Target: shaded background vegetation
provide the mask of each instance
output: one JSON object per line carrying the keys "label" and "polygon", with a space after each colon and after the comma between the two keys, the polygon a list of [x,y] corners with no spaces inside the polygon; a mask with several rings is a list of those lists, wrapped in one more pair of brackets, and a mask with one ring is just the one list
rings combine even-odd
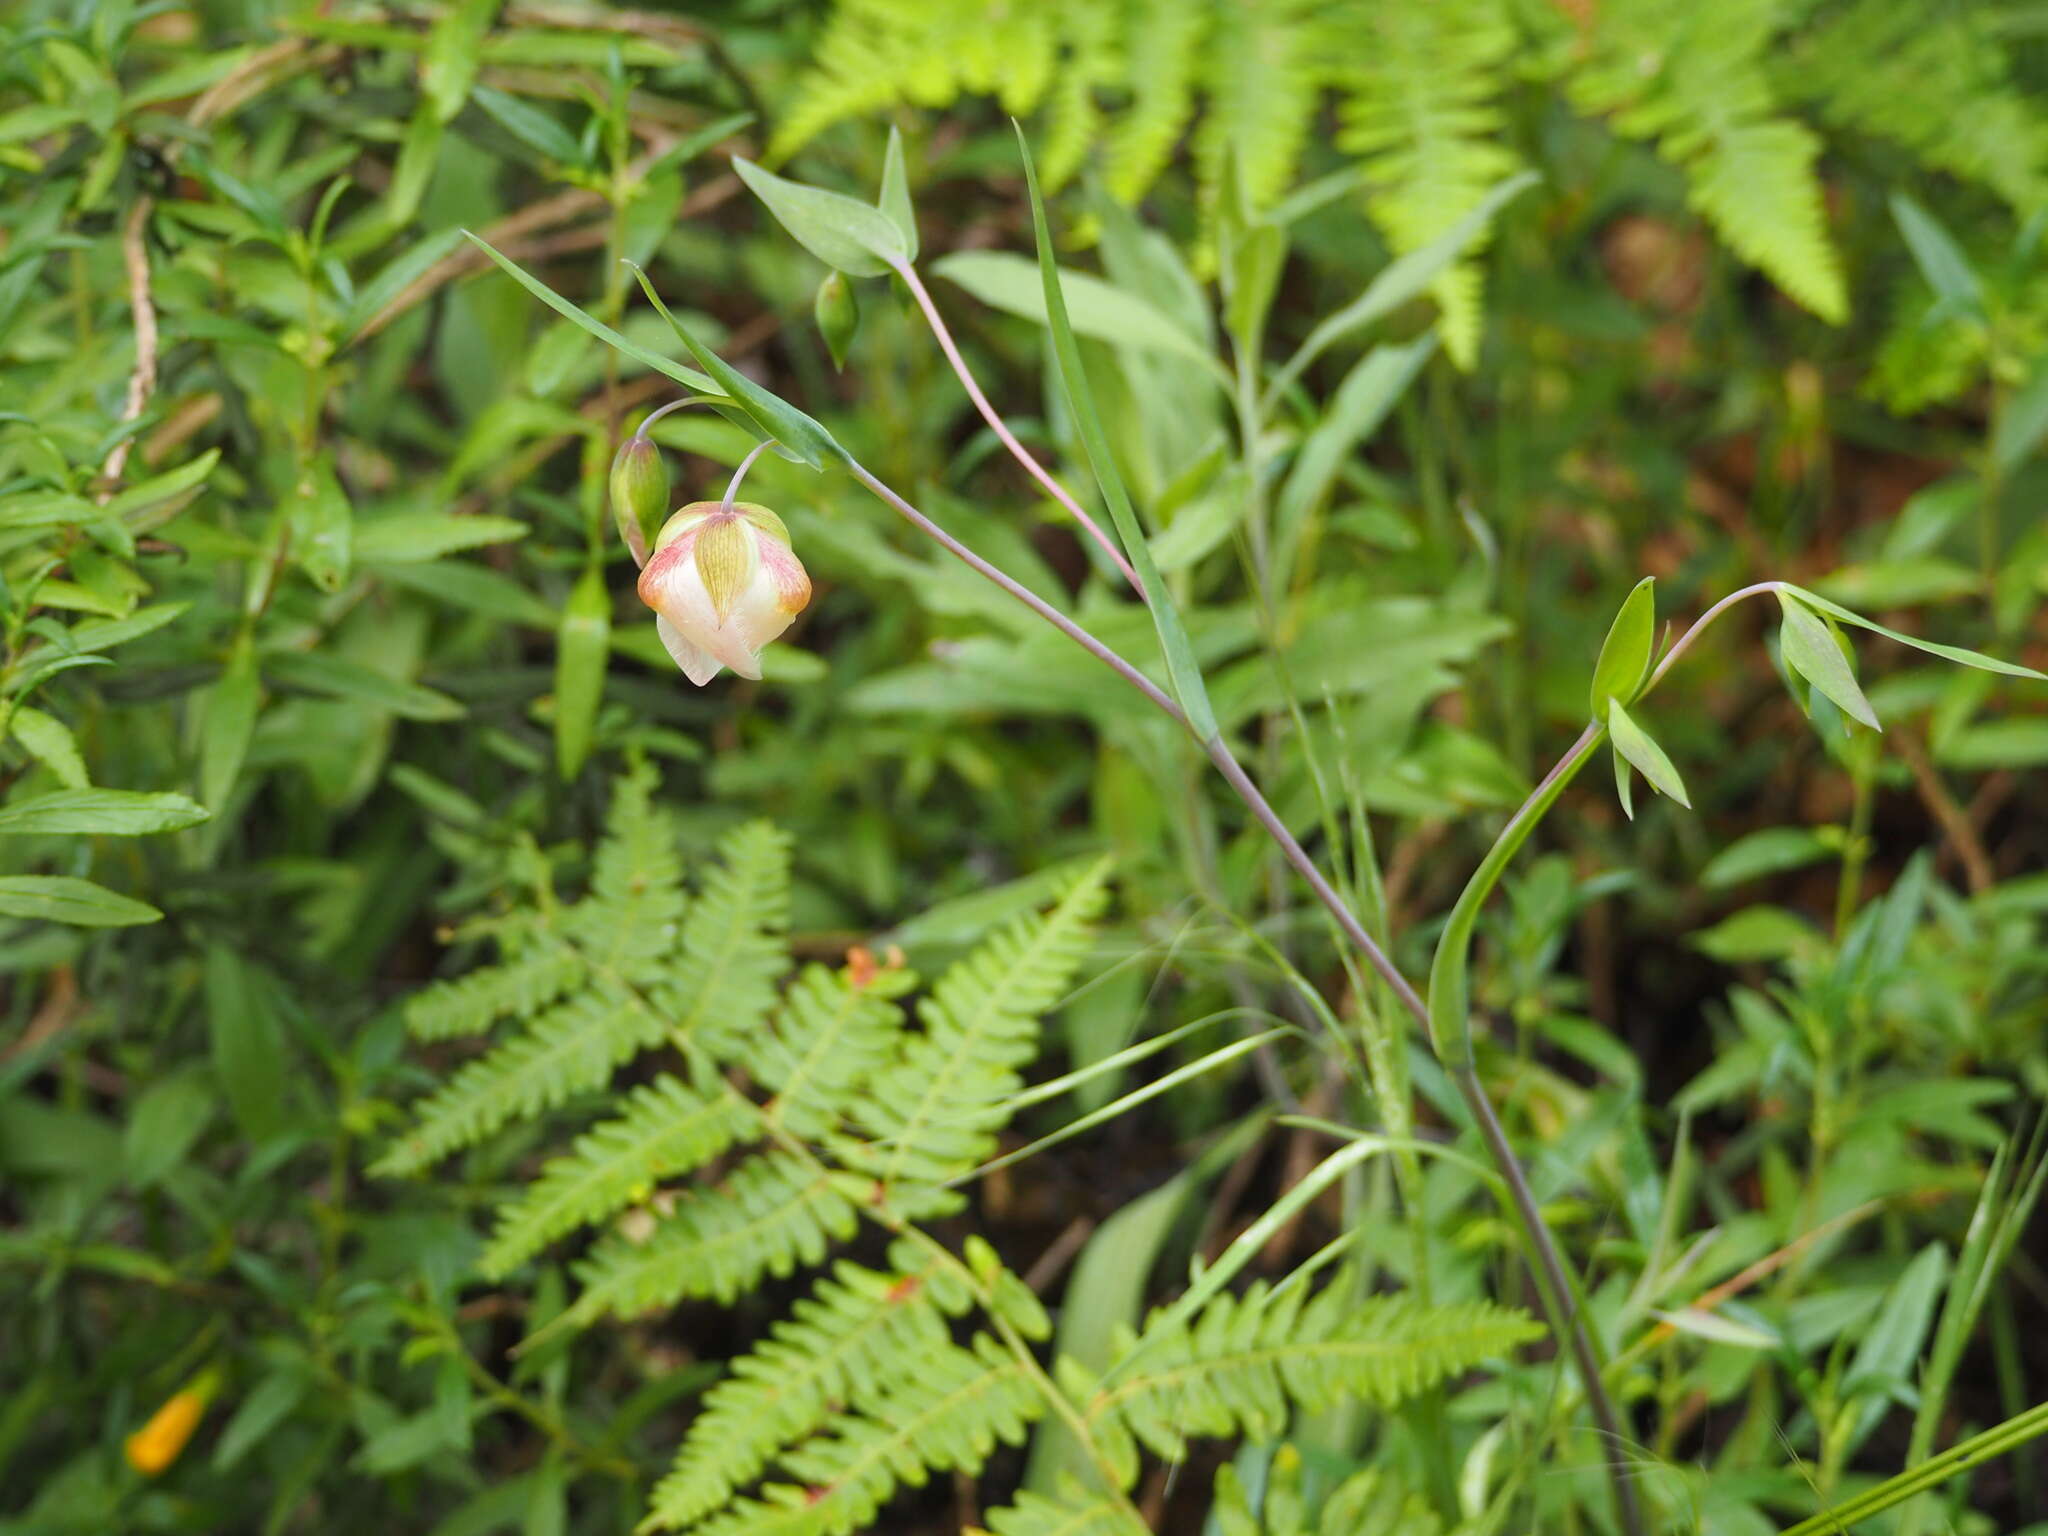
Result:
{"label": "shaded background vegetation", "polygon": [[[459,237],[468,227],[649,347],[674,349],[615,258],[638,260],[697,334],[803,407],[973,546],[1136,649],[1149,626],[975,418],[898,284],[866,281],[852,360],[836,371],[809,318],[821,268],[742,191],[728,157],[777,153],[821,183],[872,189],[891,122],[903,128],[927,256],[1031,246],[1006,110],[1028,114],[1082,267],[1104,270],[1238,364],[1206,298],[1229,157],[1288,238],[1260,351],[1275,366],[1393,256],[1440,233],[1518,167],[1539,172],[1473,259],[1387,322],[1386,346],[1443,337],[1392,400],[1360,401],[1353,340],[1308,365],[1248,467],[1222,392],[1142,347],[1090,347],[1098,394],[1227,716],[1290,821],[1363,882],[1352,810],[1369,817],[1397,956],[1411,975],[1489,836],[1579,727],[1599,638],[1639,575],[1686,619],[1741,584],[1783,576],[1908,629],[2044,666],[2048,303],[2040,245],[2048,137],[2036,27],[2026,7],[1747,3],[1704,36],[1679,6],[1405,5],[705,6],[26,4],[5,17],[0,98],[0,877],[0,1514],[19,1531],[626,1529],[717,1366],[787,1298],[672,1313],[515,1358],[507,1349],[564,1300],[561,1263],[479,1284],[480,1213],[550,1145],[528,1126],[410,1184],[364,1176],[407,1100],[454,1069],[463,1048],[405,1043],[404,999],[485,953],[474,928],[542,869],[575,888],[622,767],[652,762],[687,856],[761,815],[794,837],[793,949],[834,963],[856,942],[938,969],[1072,861],[1112,852],[1119,898],[1089,985],[1058,1016],[1048,1071],[1235,1003],[1289,1010],[1288,988],[1225,913],[1242,913],[1353,1017],[1327,938],[1256,837],[1158,726],[1136,721],[1088,662],[896,530],[852,482],[765,459],[748,485],[786,518],[817,594],[755,683],[682,684],[645,619],[602,497],[616,440],[671,388],[545,311]],[[1873,642],[1862,673],[1890,728],[1880,743],[1801,716],[1756,614],[1738,610],[1648,712],[1693,789],[1690,813],[1641,791],[1632,822],[1591,782],[1574,790],[1489,921],[1478,987],[1500,1098],[1570,1244],[1620,1289],[1651,1207],[1705,1245],[1678,1301],[1781,1255],[1744,1297],[1781,1343],[1689,1337],[1640,1395],[1635,1428],[1658,1454],[1721,1470],[1704,1528],[1759,1531],[1906,1459],[1912,1385],[1990,1156],[2047,1091],[2048,719],[2040,692]],[[1100,1224],[1276,1101],[1377,1123],[1363,1097],[1309,1052],[1200,1083],[986,1183],[974,1217],[1050,1301]],[[2039,1236],[1994,1286],[1942,1422],[1945,1443],[2041,1396]],[[1032,322],[980,302],[967,281],[932,285],[988,389],[1050,462],[1082,463]],[[1307,1133],[1268,1127],[1222,1157],[1136,1267],[1214,1252],[1306,1169]],[[1508,1230],[1462,1185],[1431,1216],[1461,1286],[1520,1294]],[[124,1436],[203,1372],[220,1391],[192,1449],[154,1480],[123,1461]],[[2042,1510],[2042,1464],[2021,1452],[1953,1492],[1956,1529],[2011,1529]],[[750,440],[729,422],[687,412],[662,424],[681,499],[715,495]],[[1021,1476],[1016,1457],[904,1505],[903,1519],[953,1529]],[[1298,520],[1292,563],[1263,564],[1241,522],[1251,480]],[[1195,1530],[1214,1460],[1146,1482],[1147,1508]],[[1873,1407],[1833,1467],[1791,1471],[1842,1394]],[[1261,1266],[1279,1275],[1342,1228],[1326,1203],[1276,1238]],[[1399,1433],[1352,1423],[1314,1440],[1339,1468]],[[52,811],[30,803],[87,787],[190,797]],[[1418,1057],[1424,1127],[1459,1123]]]}

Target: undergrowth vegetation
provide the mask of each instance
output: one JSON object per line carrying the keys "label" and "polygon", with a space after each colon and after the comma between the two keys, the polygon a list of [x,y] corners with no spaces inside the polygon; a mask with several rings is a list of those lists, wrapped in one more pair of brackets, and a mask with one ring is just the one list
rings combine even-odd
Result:
{"label": "undergrowth vegetation", "polygon": [[2024,7],[1839,0],[1682,3],[760,0],[645,10],[480,0],[302,6],[255,0],[23,0],[0,21],[0,1532],[921,1533],[1262,1536],[2048,1532],[2041,1191],[2048,1178],[2048,281],[2048,65]]}

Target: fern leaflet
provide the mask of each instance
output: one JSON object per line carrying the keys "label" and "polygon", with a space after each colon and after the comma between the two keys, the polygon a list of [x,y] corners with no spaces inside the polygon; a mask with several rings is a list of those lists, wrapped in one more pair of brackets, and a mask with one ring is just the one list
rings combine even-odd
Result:
{"label": "fern leaflet", "polygon": [[934,1258],[900,1243],[892,1254],[895,1272],[884,1275],[843,1261],[753,1351],[736,1362],[731,1375],[708,1394],[671,1472],[654,1491],[651,1520],[663,1526],[684,1526],[714,1510],[757,1476],[786,1445],[819,1432],[842,1402],[874,1411],[885,1391],[922,1376],[927,1360],[950,1345],[945,1317],[965,1310],[970,1297]]}
{"label": "fern leaflet", "polygon": [[827,1169],[788,1152],[772,1151],[749,1160],[714,1187],[689,1191],[678,1199],[674,1213],[639,1241],[622,1230],[605,1237],[575,1270],[583,1292],[561,1319],[566,1326],[583,1326],[606,1313],[627,1319],[687,1297],[709,1297],[726,1304],[766,1274],[787,1275],[799,1266],[820,1263],[831,1241],[849,1239],[857,1222],[856,1208]]}
{"label": "fern leaflet", "polygon": [[629,1095],[624,1114],[599,1124],[578,1139],[571,1153],[550,1161],[524,1195],[501,1211],[492,1240],[478,1264],[484,1277],[497,1280],[552,1241],[582,1225],[602,1221],[627,1205],[647,1200],[657,1181],[704,1164],[735,1142],[757,1138],[761,1129],[748,1103],[727,1091],[701,1095],[665,1074]]}

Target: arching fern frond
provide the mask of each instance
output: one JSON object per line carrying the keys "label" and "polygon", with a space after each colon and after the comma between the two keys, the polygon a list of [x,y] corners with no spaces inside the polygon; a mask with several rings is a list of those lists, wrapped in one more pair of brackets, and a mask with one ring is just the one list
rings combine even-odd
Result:
{"label": "arching fern frond", "polygon": [[1013,1505],[990,1511],[986,1517],[988,1531],[995,1536],[1149,1536],[1149,1527],[1132,1516],[1125,1501],[1106,1495],[1092,1494],[1073,1484],[1070,1477],[1056,1499],[1022,1491]]}
{"label": "arching fern frond", "polygon": [[427,986],[407,1000],[405,1019],[409,1033],[420,1041],[435,1041],[484,1032],[503,1018],[531,1016],[577,986],[585,973],[581,957],[572,950],[532,941],[529,921],[498,937],[506,957],[500,963]]}
{"label": "arching fern frond", "polygon": [[900,1242],[892,1253],[893,1273],[880,1273],[843,1261],[753,1351],[736,1362],[732,1374],[708,1393],[671,1472],[656,1488],[651,1505],[653,1524],[682,1527],[712,1511],[756,1478],[784,1448],[821,1430],[842,1403],[873,1413],[888,1391],[923,1376],[927,1360],[951,1347],[946,1318],[965,1311],[971,1298],[937,1257]]}
{"label": "arching fern frond", "polygon": [[1634,0],[1628,5],[1599,7],[1584,30],[1558,16],[1552,59],[1566,68],[1566,92],[1581,109],[1607,115],[1619,133],[1649,141],[1688,174],[1692,201],[1741,257],[1758,266],[1804,306],[1832,322],[1845,318],[1847,300],[1838,258],[1825,233],[1820,183],[1814,169],[1820,143],[1808,127],[1780,115],[1766,65],[1789,18],[1779,0],[1727,0],[1707,8],[1682,0]]}
{"label": "arching fern frond", "polygon": [[371,1170],[376,1175],[409,1174],[479,1141],[508,1123],[562,1105],[572,1097],[604,1086],[618,1066],[643,1048],[645,1030],[631,999],[616,988],[594,987],[544,1012],[525,1032],[510,1037],[467,1066],[425,1102],[412,1129],[396,1140]]}
{"label": "arching fern frond", "polygon": [[1008,1118],[1004,1102],[1020,1087],[1019,1069],[1037,1053],[1037,1018],[1065,994],[1091,940],[1091,923],[1106,902],[1106,863],[1079,877],[1049,913],[1022,915],[945,972],[917,1012],[924,1032],[902,1036],[897,1059],[877,1074],[857,1107],[857,1120],[875,1143],[856,1147],[853,1162],[881,1183],[886,1200],[903,1215],[919,1217],[957,1205],[957,1199],[939,1186],[983,1160],[994,1146],[993,1131]]}
{"label": "arching fern frond", "polygon": [[1787,93],[1813,103],[1827,122],[1903,146],[1926,165],[1991,189],[2018,210],[2032,212],[2048,193],[2048,125],[2038,100],[2012,84],[2010,62],[1982,10],[1960,5],[1926,5],[1913,0],[1853,0],[1850,4],[1822,7],[1818,25],[1800,40],[1779,76]]}
{"label": "arching fern frond", "polygon": [[493,1237],[479,1263],[480,1272],[492,1280],[502,1277],[551,1242],[583,1225],[601,1222],[627,1206],[648,1199],[658,1181],[702,1165],[738,1141],[757,1139],[762,1129],[746,1101],[725,1090],[702,1095],[665,1074],[627,1096],[624,1114],[596,1125],[577,1140],[571,1153],[551,1160],[522,1196],[501,1210]]}
{"label": "arching fern frond", "polygon": [[1211,0],[1203,70],[1206,104],[1194,146],[1203,184],[1212,188],[1220,182],[1225,151],[1233,153],[1244,193],[1253,207],[1267,207],[1285,191],[1293,177],[1322,91],[1315,31],[1305,23],[1314,7],[1303,0]]}
{"label": "arching fern frond", "polygon": [[[1526,1314],[1482,1302],[1425,1307],[1406,1297],[1353,1298],[1340,1288],[1328,1286],[1309,1302],[1300,1287],[1276,1295],[1261,1284],[1239,1297],[1224,1293],[1185,1323],[1160,1316],[1135,1340],[1126,1331],[1123,1354],[1142,1349],[1133,1364],[1087,1396],[1083,1412],[1093,1432],[1114,1448],[1127,1434],[1170,1460],[1184,1457],[1188,1435],[1278,1437],[1295,1408],[1312,1412],[1349,1397],[1389,1408],[1490,1357],[1502,1355],[1542,1332]],[[1132,1461],[1127,1443],[1118,1448],[1119,1460]]]}
{"label": "arching fern frond", "polygon": [[649,985],[647,993],[667,1019],[670,1041],[723,1057],[756,1030],[776,1003],[775,982],[790,966],[782,933],[787,924],[789,880],[789,838],[765,822],[744,824],[720,842],[718,859],[682,926],[679,962],[663,970]]}
{"label": "arching fern frond", "polygon": [[689,1297],[707,1297],[727,1303],[768,1273],[779,1276],[822,1261],[831,1242],[849,1239],[857,1222],[856,1208],[830,1172],[809,1159],[774,1150],[746,1161],[717,1184],[687,1191],[677,1199],[674,1212],[643,1237],[618,1230],[605,1237],[575,1269],[583,1291],[561,1320],[567,1327],[583,1326],[608,1313],[627,1319]]}
{"label": "arching fern frond", "polygon": [[915,972],[884,969],[858,979],[849,970],[828,971],[823,965],[806,965],[782,996],[782,1005],[767,1029],[754,1031],[740,1047],[739,1062],[772,1097],[765,1107],[769,1123],[812,1142],[834,1129],[852,1097],[896,1050],[903,1031],[903,1011],[893,1001],[918,984]]}
{"label": "arching fern frond", "polygon": [[[1488,190],[1518,167],[1518,157],[1499,141],[1503,118],[1497,102],[1517,40],[1498,0],[1442,0],[1434,5],[1391,4],[1346,9],[1331,25],[1332,78],[1341,91],[1342,147],[1359,156],[1369,180],[1369,205],[1375,221],[1399,254],[1419,248],[1452,228],[1478,205]],[[1442,329],[1446,350],[1464,367],[1476,356],[1480,330],[1480,277],[1477,265],[1467,260],[1440,276],[1433,290],[1443,310]]]}
{"label": "arching fern frond", "polygon": [[798,1481],[766,1485],[760,1498],[745,1498],[693,1529],[701,1536],[843,1536],[864,1526],[900,1485],[921,1486],[933,1471],[976,1471],[1000,1442],[1018,1443],[1046,1406],[1025,1366],[986,1335],[977,1335],[971,1349],[951,1345],[924,1360],[917,1380],[882,1399],[871,1415],[841,1417],[832,1433],[809,1440],[782,1459],[784,1470]]}

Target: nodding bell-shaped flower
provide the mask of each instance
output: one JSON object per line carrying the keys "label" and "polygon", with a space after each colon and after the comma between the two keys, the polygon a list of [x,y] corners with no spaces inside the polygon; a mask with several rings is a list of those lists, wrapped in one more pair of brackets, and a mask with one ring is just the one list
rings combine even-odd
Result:
{"label": "nodding bell-shaped flower", "polygon": [[639,597],[658,614],[657,630],[666,647],[691,683],[702,686],[726,666],[742,678],[760,678],[759,651],[781,634],[808,602],[812,591],[806,571],[794,555],[786,527],[775,513],[755,503],[695,502],[678,509],[661,528],[638,583]]}

